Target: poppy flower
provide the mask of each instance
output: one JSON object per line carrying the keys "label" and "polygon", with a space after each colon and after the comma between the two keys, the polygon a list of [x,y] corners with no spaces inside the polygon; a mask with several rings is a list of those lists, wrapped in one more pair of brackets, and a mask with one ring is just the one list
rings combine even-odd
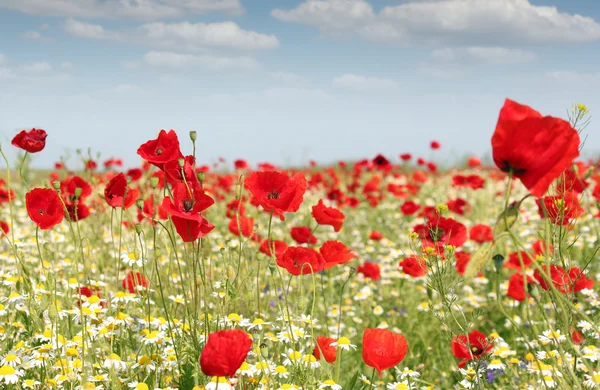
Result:
{"label": "poppy flower", "polygon": [[244,160],[240,159],[236,160],[234,162],[235,169],[247,169],[249,168],[249,164]]}
{"label": "poppy flower", "polygon": [[337,340],[323,336],[319,336],[316,338],[317,344],[313,350],[313,354],[319,361],[321,358],[321,353],[326,362],[330,363],[334,363],[337,357],[336,354],[336,348],[330,345]]}
{"label": "poppy flower", "polygon": [[411,160],[412,156],[410,153],[405,153],[400,155],[400,159],[403,161],[407,161]]}
{"label": "poppy flower", "polygon": [[229,377],[234,375],[241,366],[245,360],[252,347],[252,340],[246,332],[238,329],[224,330],[214,332],[209,334],[208,339],[202,351],[199,361],[202,373],[210,377]]}
{"label": "poppy flower", "polygon": [[287,174],[275,171],[268,171],[266,172],[254,172],[248,176],[245,182],[245,188],[250,191],[256,204],[262,206],[265,211],[271,212],[280,217],[281,221],[285,220],[284,212],[297,212],[303,200],[303,196],[306,190],[307,185],[305,177],[302,173],[298,173],[290,177]]}
{"label": "poppy flower", "polygon": [[273,240],[269,243],[269,239],[265,239],[262,243],[259,249],[260,252],[268,256],[271,256],[271,248],[273,248],[275,253],[276,258],[280,257],[285,251],[288,247],[286,243],[282,241],[277,240]]}
{"label": "poppy flower", "polygon": [[283,255],[277,258],[277,265],[287,270],[292,275],[297,276],[319,272],[323,270],[325,266],[325,261],[320,253],[313,249],[309,248],[292,246],[287,248]]}
{"label": "poppy flower", "polygon": [[371,279],[371,280],[375,281],[379,279],[381,274],[380,267],[378,264],[370,262],[366,262],[357,267],[357,273],[363,274],[365,278]]}
{"label": "poppy flower", "polygon": [[565,270],[561,267],[553,264],[549,264],[547,265],[543,265],[542,268],[544,272],[549,278],[549,281],[537,268],[534,272],[534,278],[540,285],[544,290],[551,290],[551,284],[560,292],[564,294],[569,291],[570,280],[569,276]]}
{"label": "poppy flower", "polygon": [[173,190],[173,198],[167,197],[163,199],[162,206],[170,215],[177,232],[185,242],[191,242],[208,234],[214,229],[214,226],[199,214],[212,205],[214,201],[210,196],[206,195],[202,189],[198,187],[189,189],[184,183],[178,183]]}
{"label": "poppy flower", "polygon": [[36,129],[34,128],[28,131],[22,130],[11,140],[11,144],[30,153],[35,153],[39,152],[43,150],[45,146],[47,135],[46,131],[41,129]]}
{"label": "poppy flower", "polygon": [[132,181],[136,181],[140,179],[142,177],[143,173],[141,169],[137,168],[133,168],[126,171],[126,176]]}
{"label": "poppy flower", "polygon": [[519,179],[534,197],[541,197],[545,194],[551,184],[579,155],[580,138],[578,132],[565,120],[549,116],[543,117],[540,113],[525,105],[506,99],[499,116],[495,131],[492,137],[493,158],[496,165],[504,172],[512,172],[513,176]]}
{"label": "poppy flower", "polygon": [[405,216],[414,214],[415,213],[419,210],[421,206],[418,204],[414,202],[409,200],[409,201],[404,202],[400,208],[401,211]]}
{"label": "poppy flower", "polygon": [[469,232],[470,239],[478,243],[492,242],[494,238],[493,230],[489,225],[481,224],[476,225],[472,226]]}
{"label": "poppy flower", "polygon": [[384,156],[382,154],[378,154],[372,161],[373,166],[374,166],[378,169],[385,170],[390,169],[392,165],[388,159]]}
{"label": "poppy flower", "polygon": [[435,173],[437,172],[437,165],[435,163],[431,162],[427,162],[426,166],[430,172]]}
{"label": "poppy flower", "polygon": [[452,352],[454,356],[460,359],[464,359],[457,365],[461,368],[466,366],[467,362],[481,358],[490,352],[493,347],[493,343],[487,339],[485,335],[477,330],[475,330],[467,335],[461,335],[455,336],[452,340]]}
{"label": "poppy flower", "polygon": [[129,188],[127,184],[127,177],[122,173],[120,173],[111,179],[105,188],[104,193],[105,200],[109,206],[113,208],[120,207],[127,209],[135,203],[138,195],[138,190]]}
{"label": "poppy flower", "polygon": [[471,253],[463,251],[456,251],[454,254],[456,261],[455,266],[456,270],[460,275],[464,275],[467,266],[472,256]]}
{"label": "poppy flower", "polygon": [[96,169],[98,165],[96,161],[89,159],[90,160],[86,160],[85,163],[86,169],[91,171]]}
{"label": "poppy flower", "polygon": [[447,202],[448,209],[452,212],[453,212],[460,215],[464,215],[469,212],[470,212],[471,208],[467,201],[461,198],[456,198],[458,199],[451,200]]}
{"label": "poppy flower", "polygon": [[467,229],[463,224],[451,218],[435,217],[436,218],[429,219],[426,224],[415,225],[414,230],[420,237],[425,247],[451,245],[458,247],[462,246],[467,241]]}
{"label": "poppy flower", "polygon": [[585,175],[587,168],[586,164],[580,161],[574,163],[565,170],[561,179],[556,188],[558,193],[563,193],[571,191],[581,194],[589,185],[589,182],[586,180]]}
{"label": "poppy flower", "polygon": [[522,273],[518,272],[512,275],[509,279],[509,284],[507,294],[507,296],[512,298],[517,301],[521,302],[525,300],[527,295],[527,286],[532,283],[534,283],[534,279],[529,276],[524,277]]}
{"label": "poppy flower", "polygon": [[0,221],[0,228],[2,232],[1,237],[3,237],[9,233],[10,231],[10,226],[4,221]]}
{"label": "poppy flower", "polygon": [[249,218],[244,215],[240,215],[239,222],[237,217],[235,214],[230,220],[228,227],[231,233],[236,236],[240,236],[240,227],[241,229],[241,235],[249,238],[254,235],[254,218]]}
{"label": "poppy flower", "polygon": [[[82,201],[92,194],[92,189],[89,183],[84,179],[78,176],[72,176],[64,179],[60,184],[60,191],[63,198],[68,202],[73,202],[76,200]],[[78,198],[76,192],[80,192],[79,196]]]}
{"label": "poppy flower", "polygon": [[539,256],[544,255],[549,251],[549,255],[554,253],[554,249],[552,245],[548,246],[546,244],[544,240],[540,239],[535,241],[532,245],[532,249],[535,254]]}
{"label": "poppy flower", "polygon": [[338,241],[327,241],[321,247],[319,251],[325,261],[324,269],[327,270],[337,265],[347,263],[358,256],[349,249],[342,243]]}
{"label": "poppy flower", "polygon": [[30,218],[40,229],[45,230],[49,229],[63,221],[64,215],[64,208],[59,196],[55,190],[47,188],[34,188],[26,194],[25,198],[27,211]]}
{"label": "poppy flower", "polygon": [[180,146],[177,134],[173,129],[168,132],[161,130],[157,138],[153,140],[150,140],[140,146],[137,151],[138,155],[151,164],[156,166],[161,169],[162,169],[165,163],[172,160],[176,160],[183,157],[183,155],[180,150]]}
{"label": "poppy flower", "polygon": [[329,225],[333,227],[335,232],[339,232],[342,227],[345,217],[344,213],[337,209],[332,207],[325,206],[322,200],[319,200],[318,204],[312,207],[312,215],[318,224],[323,225]]}
{"label": "poppy flower", "polygon": [[299,244],[307,244],[313,245],[317,243],[317,239],[312,233],[309,227],[303,226],[301,227],[291,227],[290,231],[292,238]]}
{"label": "poppy flower", "polygon": [[377,231],[372,231],[369,236],[369,239],[375,241],[379,241],[383,239],[383,235],[381,232]]}
{"label": "poppy flower", "polygon": [[574,192],[568,192],[557,196],[547,196],[536,200],[538,207],[538,211],[541,218],[547,217],[554,225],[568,225],[572,219],[576,219],[584,213],[584,210],[581,206],[577,194]]}
{"label": "poppy flower", "polygon": [[0,204],[7,203],[15,199],[15,195],[14,190],[11,189],[10,191],[0,188]]}
{"label": "poppy flower", "polygon": [[366,328],[363,335],[362,354],[362,358],[366,365],[377,370],[380,376],[382,371],[396,366],[404,359],[408,351],[408,344],[404,336],[385,329],[376,328],[374,329]]}
{"label": "poppy flower", "polygon": [[[163,165],[163,171],[164,171],[168,182],[173,185],[177,183],[183,183],[184,181],[190,186],[194,187],[198,185],[199,181],[196,174],[195,165],[195,158],[190,155],[182,159],[178,158],[167,162]],[[183,167],[180,166],[180,160],[183,160]]]}
{"label": "poppy flower", "polygon": [[135,293],[140,288],[144,289],[148,288],[150,283],[146,277],[142,273],[134,271],[129,271],[126,276],[123,280],[122,283],[123,288],[129,291],[129,293]]}
{"label": "poppy flower", "polygon": [[[510,269],[520,270],[524,267],[527,268],[533,264],[533,260],[526,251],[521,251],[517,252],[509,253],[508,260],[503,263],[503,267]],[[523,265],[520,264],[522,260]]]}
{"label": "poppy flower", "polygon": [[594,285],[594,280],[589,278],[577,267],[571,267],[567,272],[572,286],[573,286],[571,290],[575,292],[579,292],[584,289],[593,289]]}
{"label": "poppy flower", "polygon": [[431,149],[436,150],[440,148],[441,146],[441,144],[437,141],[433,140],[435,141],[431,141],[430,145]]}
{"label": "poppy flower", "polygon": [[78,201],[71,202],[73,203],[66,202],[65,207],[67,211],[69,219],[72,221],[80,221],[86,218],[90,215],[90,211],[89,207],[82,202]]}
{"label": "poppy flower", "polygon": [[476,157],[472,156],[471,158],[470,156],[467,162],[467,166],[470,168],[475,168],[481,166],[482,164],[480,159]]}
{"label": "poppy flower", "polygon": [[424,259],[421,257],[412,255],[402,260],[399,264],[405,274],[409,275],[413,277],[421,277],[426,275],[427,271],[427,266]]}
{"label": "poppy flower", "polygon": [[456,175],[452,177],[452,187],[466,187],[471,188],[475,190],[484,188],[485,180],[481,176],[475,175]]}

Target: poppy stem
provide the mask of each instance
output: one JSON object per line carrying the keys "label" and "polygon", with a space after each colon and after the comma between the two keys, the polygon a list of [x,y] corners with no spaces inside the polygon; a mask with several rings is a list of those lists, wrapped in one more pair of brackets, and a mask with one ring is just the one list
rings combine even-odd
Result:
{"label": "poppy stem", "polygon": [[27,189],[28,191],[30,188],[26,179],[23,174],[23,168],[25,165],[26,159],[28,155],[28,153],[29,152],[25,151],[19,170],[19,174],[23,183]]}

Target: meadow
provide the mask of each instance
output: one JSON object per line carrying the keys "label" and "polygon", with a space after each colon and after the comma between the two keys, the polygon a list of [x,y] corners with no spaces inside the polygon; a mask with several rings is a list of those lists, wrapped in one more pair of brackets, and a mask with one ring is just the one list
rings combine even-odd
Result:
{"label": "meadow", "polygon": [[[364,160],[324,167],[312,162],[299,169],[264,163],[254,167],[242,160],[205,165],[195,151],[202,134],[161,130],[156,138],[139,140],[140,167],[126,169],[118,158],[100,161],[80,153],[76,162],[59,161],[52,172],[34,175],[27,168],[28,155],[44,153],[45,139],[53,136],[40,129],[24,130],[1,149],[5,169],[0,188],[2,246],[0,252],[0,383],[3,389],[266,389],[280,390],[305,389],[600,389],[599,340],[598,253],[600,246],[600,173],[595,162],[579,158],[589,115],[585,105],[575,105],[567,119],[544,116],[531,108],[508,99],[489,127],[494,164],[486,167],[474,156],[460,166],[439,170],[435,163],[399,149],[397,156],[372,156]],[[6,148],[17,148],[23,153],[15,163],[5,159]],[[180,150],[183,143],[192,143],[194,154],[185,157]],[[432,140],[432,156],[444,145]]]}

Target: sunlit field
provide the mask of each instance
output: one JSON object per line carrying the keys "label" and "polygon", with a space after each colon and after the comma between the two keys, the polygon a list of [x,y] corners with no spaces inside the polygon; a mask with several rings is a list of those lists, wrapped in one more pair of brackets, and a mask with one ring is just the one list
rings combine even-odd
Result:
{"label": "sunlit field", "polygon": [[[126,169],[118,158],[97,161],[78,153],[79,160],[62,161],[60,155],[51,173],[31,172],[27,162],[44,152],[46,137],[54,136],[40,129],[25,129],[2,147],[0,286],[0,379],[1,389],[282,389],[600,389],[598,275],[600,176],[596,163],[580,157],[590,116],[585,105],[574,105],[568,118],[547,117],[529,107],[507,99],[497,118],[488,120],[493,164],[485,167],[476,156],[452,167],[437,168],[435,155],[445,145],[433,140],[427,160],[410,154],[410,144],[400,145],[397,156],[373,156],[361,161],[342,161],[333,166],[284,167],[265,163],[252,167],[242,159],[207,165],[195,152],[200,133],[169,130],[151,131],[139,140],[140,167]],[[9,162],[4,154],[11,147],[21,155]],[[180,151],[184,144],[193,146],[194,154],[185,157]]]}

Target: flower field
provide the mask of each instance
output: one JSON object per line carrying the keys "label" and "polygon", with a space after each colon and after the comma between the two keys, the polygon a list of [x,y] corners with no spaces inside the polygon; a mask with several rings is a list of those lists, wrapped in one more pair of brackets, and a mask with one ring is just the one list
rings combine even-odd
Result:
{"label": "flower field", "polygon": [[[595,162],[580,158],[589,113],[583,105],[575,105],[568,119],[545,116],[529,107],[507,99],[498,117],[489,122],[493,165],[487,166],[476,158],[442,169],[435,162],[398,150],[398,156],[377,156],[330,166],[282,167],[264,163],[255,168],[243,160],[205,165],[195,151],[201,134],[161,130],[156,139],[140,138],[140,167],[126,169],[120,159],[97,161],[80,154],[81,162],[59,161],[49,176],[33,178],[25,163],[31,154],[43,153],[47,134],[41,129],[22,130],[2,151],[5,170],[0,185],[2,244],[0,255],[0,382],[2,389],[274,389],[600,389],[599,342],[598,251],[600,247],[600,172]],[[5,158],[5,148],[18,148],[23,154],[14,164]],[[183,144],[192,145],[193,154],[185,156],[181,151]],[[432,140],[432,156],[444,145]]]}

